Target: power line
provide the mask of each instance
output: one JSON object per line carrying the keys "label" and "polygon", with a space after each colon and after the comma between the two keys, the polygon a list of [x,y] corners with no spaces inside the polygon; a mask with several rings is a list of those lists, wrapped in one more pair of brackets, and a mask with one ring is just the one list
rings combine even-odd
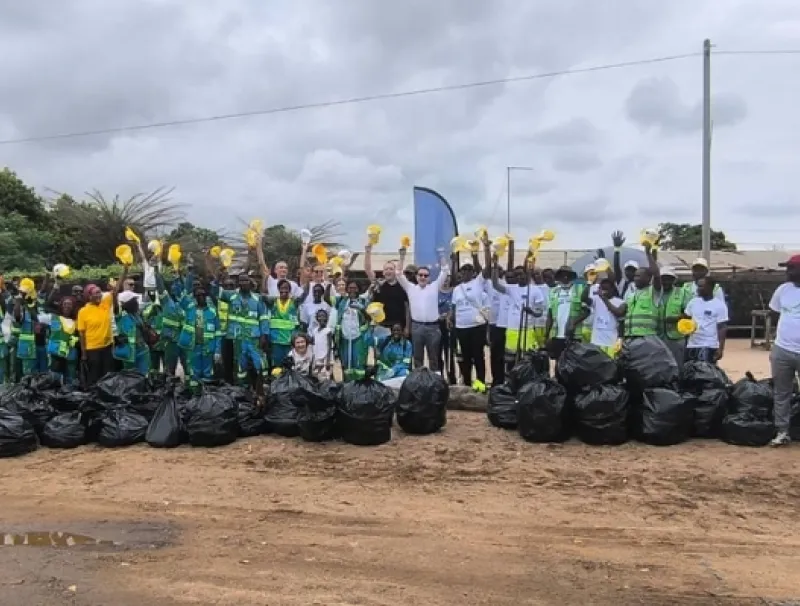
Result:
{"label": "power line", "polygon": [[244,118],[254,116],[267,115],[336,106],[362,103],[468,89],[557,77],[632,67],[667,62],[700,56],[696,52],[609,64],[555,71],[543,73],[419,89],[400,92],[371,95],[323,102],[311,103],[202,117],[92,130],[49,135],[36,136],[14,139],[0,140],[0,145],[5,145],[75,138],[163,128]]}
{"label": "power line", "polygon": [[800,49],[770,50],[714,50],[712,47],[712,55],[796,55],[800,54]]}

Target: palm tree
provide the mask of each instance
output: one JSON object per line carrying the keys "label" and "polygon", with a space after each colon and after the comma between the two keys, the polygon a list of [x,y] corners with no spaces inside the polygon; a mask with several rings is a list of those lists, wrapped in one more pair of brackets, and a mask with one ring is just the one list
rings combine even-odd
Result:
{"label": "palm tree", "polygon": [[89,246],[88,254],[99,264],[116,263],[114,252],[116,247],[125,241],[125,229],[130,226],[145,243],[147,237],[166,232],[184,219],[183,205],[173,202],[171,196],[175,188],[168,189],[163,187],[146,194],[140,193],[124,199],[117,195],[109,199],[97,190],[86,193],[87,199],[79,203],[65,207],[61,219],[67,227],[75,231],[76,235]]}

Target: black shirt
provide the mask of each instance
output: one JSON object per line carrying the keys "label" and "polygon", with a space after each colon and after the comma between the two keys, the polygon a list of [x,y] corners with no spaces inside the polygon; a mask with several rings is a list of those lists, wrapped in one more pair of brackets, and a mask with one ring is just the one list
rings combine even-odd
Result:
{"label": "black shirt", "polygon": [[399,324],[405,328],[406,322],[406,307],[408,300],[407,294],[401,285],[396,281],[393,285],[385,281],[374,294],[371,300],[384,304],[385,321],[380,324],[385,327],[390,327],[395,324]]}

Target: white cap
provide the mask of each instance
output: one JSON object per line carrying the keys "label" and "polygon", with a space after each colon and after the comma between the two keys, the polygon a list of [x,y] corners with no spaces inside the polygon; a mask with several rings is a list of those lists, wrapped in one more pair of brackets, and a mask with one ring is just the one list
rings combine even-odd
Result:
{"label": "white cap", "polygon": [[588,263],[584,268],[582,273],[587,274],[591,271],[595,271],[596,267],[594,263]]}
{"label": "white cap", "polygon": [[693,261],[692,266],[693,267],[700,266],[709,269],[709,263],[705,258],[699,257]]}
{"label": "white cap", "polygon": [[624,264],[624,268],[626,268],[630,267],[635,269],[639,269],[640,265],[639,267],[639,263],[633,260],[629,260]]}
{"label": "white cap", "polygon": [[670,276],[674,278],[678,277],[677,276],[674,268],[670,266],[665,266],[660,268],[660,274],[663,276]]}

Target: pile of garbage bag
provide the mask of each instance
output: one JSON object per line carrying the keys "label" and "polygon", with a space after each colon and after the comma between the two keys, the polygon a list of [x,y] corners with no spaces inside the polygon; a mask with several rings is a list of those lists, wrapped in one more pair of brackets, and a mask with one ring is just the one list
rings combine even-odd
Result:
{"label": "pile of garbage bag", "polygon": [[770,379],[759,381],[748,371],[744,377],[735,383],[731,388],[730,397],[727,408],[727,414],[722,421],[721,434],[722,440],[733,445],[757,447],[764,446],[773,438],[775,433],[773,417],[774,398],[773,394],[772,383]]}
{"label": "pile of garbage bag", "polygon": [[691,361],[685,363],[681,371],[680,386],[682,394],[687,406],[692,412],[692,436],[700,438],[717,438],[721,435],[722,423],[727,411],[730,397],[731,383],[724,371],[712,363],[700,361]]}
{"label": "pile of garbage bag", "polygon": [[408,375],[400,388],[396,404],[396,417],[399,426],[408,434],[426,435],[438,432],[446,425],[447,415],[447,406],[449,399],[449,385],[442,375],[423,367],[415,369]]}

